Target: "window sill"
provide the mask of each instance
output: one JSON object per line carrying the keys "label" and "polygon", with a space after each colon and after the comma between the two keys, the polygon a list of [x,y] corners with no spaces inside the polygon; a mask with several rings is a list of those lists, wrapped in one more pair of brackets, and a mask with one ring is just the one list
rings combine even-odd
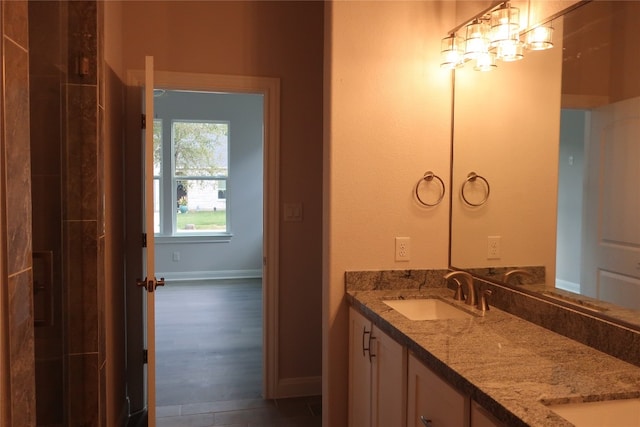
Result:
{"label": "window sill", "polygon": [[170,244],[183,243],[187,244],[194,243],[229,243],[234,235],[230,233],[225,234],[207,235],[198,234],[188,235],[179,235],[167,236],[155,235],[155,244]]}

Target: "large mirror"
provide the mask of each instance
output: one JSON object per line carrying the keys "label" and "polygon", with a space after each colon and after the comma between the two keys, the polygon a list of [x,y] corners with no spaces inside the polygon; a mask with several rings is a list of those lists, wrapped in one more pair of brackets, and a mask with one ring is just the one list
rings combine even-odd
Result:
{"label": "large mirror", "polygon": [[551,20],[554,30],[554,49],[526,52],[523,60],[508,63],[500,62],[495,70],[483,74],[468,66],[455,71],[452,189],[451,266],[504,282],[504,271],[525,266],[534,275],[512,281],[514,285],[550,296],[575,301],[606,317],[620,316],[625,322],[640,326],[640,80],[640,42],[636,28],[640,18],[640,2],[614,1],[596,1],[583,4]]}

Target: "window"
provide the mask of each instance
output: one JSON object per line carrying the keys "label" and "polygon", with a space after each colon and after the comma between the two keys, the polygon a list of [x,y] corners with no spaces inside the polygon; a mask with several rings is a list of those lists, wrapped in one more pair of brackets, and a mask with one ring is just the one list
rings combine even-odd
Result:
{"label": "window", "polygon": [[153,124],[153,152],[154,162],[153,167],[154,181],[153,190],[154,198],[153,196],[154,216],[154,233],[160,233],[160,206],[161,188],[162,156],[162,120],[158,119],[154,119]]}
{"label": "window", "polygon": [[[227,209],[228,149],[229,123],[213,121],[175,120],[171,122],[171,132],[170,146],[167,147],[163,137],[163,124],[161,120],[154,120],[154,177],[157,183],[157,204],[156,231],[159,235],[184,236],[225,234],[229,232]],[[171,165],[163,164],[163,158],[171,158]],[[171,171],[163,175],[162,170]]]}

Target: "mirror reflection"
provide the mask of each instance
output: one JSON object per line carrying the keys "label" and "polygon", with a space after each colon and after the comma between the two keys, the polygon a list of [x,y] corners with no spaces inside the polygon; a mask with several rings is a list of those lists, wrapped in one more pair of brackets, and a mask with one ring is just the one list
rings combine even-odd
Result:
{"label": "mirror reflection", "polygon": [[[525,267],[541,274],[508,278],[511,283],[529,283],[525,287],[556,298],[569,299],[608,315],[616,315],[640,327],[640,312],[634,314],[629,310],[640,310],[640,189],[640,78],[640,45],[634,32],[634,24],[640,21],[640,2],[600,1],[587,3],[553,20],[554,49],[529,53],[524,60],[502,64],[495,70],[485,73],[462,67],[455,72],[451,248],[451,267],[470,270],[493,280],[504,280],[503,272],[514,268]],[[492,189],[486,202],[477,207],[464,200],[481,200],[486,189],[479,180],[467,181],[471,171],[485,178]]]}

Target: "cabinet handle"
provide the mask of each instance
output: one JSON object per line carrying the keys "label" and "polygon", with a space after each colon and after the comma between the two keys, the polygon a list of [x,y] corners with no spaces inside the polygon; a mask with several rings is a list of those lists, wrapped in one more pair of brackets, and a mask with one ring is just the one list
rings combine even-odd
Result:
{"label": "cabinet handle", "polygon": [[421,415],[420,418],[421,421],[425,427],[432,427],[432,421],[428,419]]}
{"label": "cabinet handle", "polygon": [[[362,347],[363,357],[364,357],[366,352],[370,353],[369,354],[369,361],[371,362],[372,358],[376,356],[371,352],[371,341],[375,339],[372,335],[371,331],[366,331],[366,326],[363,326],[362,341]],[[365,336],[368,335],[367,346],[366,348],[365,346]]]}
{"label": "cabinet handle", "polygon": [[[366,348],[365,345],[365,336],[371,334],[371,331],[367,331],[366,328],[366,326],[363,326],[362,341],[362,351],[363,357],[365,356],[365,352],[368,351],[370,351],[370,348]],[[368,342],[370,346],[370,338],[368,341]]]}

